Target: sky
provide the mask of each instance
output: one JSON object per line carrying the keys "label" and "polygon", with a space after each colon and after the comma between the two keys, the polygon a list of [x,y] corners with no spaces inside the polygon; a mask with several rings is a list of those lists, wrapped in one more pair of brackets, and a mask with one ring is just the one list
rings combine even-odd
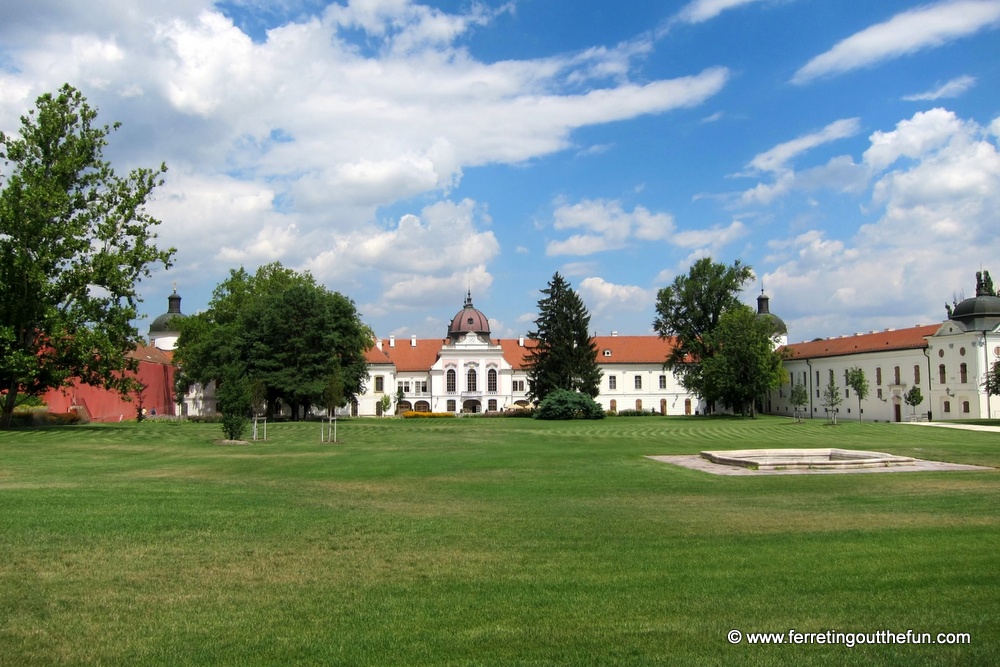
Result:
{"label": "sky", "polygon": [[533,330],[540,294],[557,271],[581,294],[597,335],[652,334],[657,292],[701,258],[749,264],[757,277],[741,297],[751,306],[762,289],[789,329],[789,342],[943,321],[946,304],[975,294],[975,272],[1000,270],[1000,123],[1000,0],[845,2],[841,0],[694,0],[690,2],[587,0],[226,0],[102,0],[0,0],[0,130],[14,135],[38,96],[68,83],[83,92],[104,123],[121,122],[105,152],[119,173],[166,163],[169,171],[148,205],[161,246],[176,247],[175,262],[141,282],[144,334],[176,284],[186,315],[207,309],[213,289],[236,268],[280,262],[349,297],[378,336],[443,337],[466,295],[489,317],[494,337],[515,337]]}

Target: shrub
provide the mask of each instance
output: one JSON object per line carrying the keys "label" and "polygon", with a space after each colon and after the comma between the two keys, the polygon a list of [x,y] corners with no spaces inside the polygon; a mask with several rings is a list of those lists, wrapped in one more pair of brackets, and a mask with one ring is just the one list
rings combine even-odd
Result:
{"label": "shrub", "polygon": [[654,410],[647,410],[628,409],[617,412],[618,416],[625,417],[637,417],[660,416],[658,412]]}
{"label": "shrub", "polygon": [[602,419],[606,416],[600,406],[588,395],[577,392],[565,390],[557,390],[552,392],[540,403],[535,415],[537,419],[563,420],[576,419]]}
{"label": "shrub", "polygon": [[245,377],[234,372],[230,371],[226,375],[217,390],[216,394],[222,414],[222,427],[226,438],[230,440],[241,440],[249,422],[248,415],[252,408],[252,400],[250,392],[249,383]]}

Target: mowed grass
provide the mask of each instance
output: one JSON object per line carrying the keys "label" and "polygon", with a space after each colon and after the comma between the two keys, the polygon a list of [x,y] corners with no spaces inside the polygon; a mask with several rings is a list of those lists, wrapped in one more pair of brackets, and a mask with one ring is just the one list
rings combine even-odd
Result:
{"label": "mowed grass", "polygon": [[[596,422],[542,422],[521,419],[351,420],[338,424],[339,444],[321,444],[318,423],[269,425],[267,442],[223,447],[219,425],[141,423],[0,432],[0,665],[66,664],[153,665],[948,665],[1000,665],[1000,473],[972,472],[719,477],[650,460],[645,455],[695,453],[706,448],[837,447],[868,449],[1000,468],[1000,434],[890,424],[805,422],[776,419],[617,418]],[[750,632],[891,632],[969,633],[972,643],[957,645],[732,645],[726,639],[731,629]]]}

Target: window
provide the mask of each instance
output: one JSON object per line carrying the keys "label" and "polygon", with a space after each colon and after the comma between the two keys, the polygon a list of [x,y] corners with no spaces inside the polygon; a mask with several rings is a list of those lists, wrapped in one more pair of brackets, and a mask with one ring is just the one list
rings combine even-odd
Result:
{"label": "window", "polygon": [[659,377],[659,388],[662,389],[666,389],[667,387],[667,382],[666,375],[662,374]]}
{"label": "window", "polygon": [[940,364],[938,368],[939,376],[939,384],[946,384],[946,368],[944,364]]}
{"label": "window", "polygon": [[[447,392],[452,393],[457,392],[457,375],[455,369],[449,369],[446,374],[446,388]],[[449,408],[449,411],[454,411],[453,408]]]}
{"label": "window", "polygon": [[817,370],[815,373],[815,382],[817,386],[820,384],[820,372]]}
{"label": "window", "polygon": [[920,366],[915,364],[913,368],[914,380],[913,379],[914,385],[918,385],[920,382]]}
{"label": "window", "polygon": [[617,377],[613,375],[608,375],[608,386],[609,390],[617,390]]}
{"label": "window", "polygon": [[416,384],[416,388],[419,393],[427,393],[427,381],[418,381]]}
{"label": "window", "polygon": [[642,387],[642,376],[637,374],[634,378],[634,388],[638,390],[643,388]]}
{"label": "window", "polygon": [[960,383],[968,383],[968,368],[966,363],[962,363],[960,366]]}
{"label": "window", "polygon": [[963,401],[962,406],[962,412],[967,414],[970,413],[970,402],[968,401]]}
{"label": "window", "polygon": [[496,412],[497,410],[497,403],[496,399],[490,399],[488,402],[488,407],[487,409],[492,412]]}
{"label": "window", "polygon": [[943,404],[943,411],[946,413],[950,413],[951,409],[950,401],[945,400]]}
{"label": "window", "polygon": [[612,355],[612,351],[609,349],[605,349],[603,352],[603,356],[606,357],[611,357]]}
{"label": "window", "polygon": [[637,399],[635,403],[635,408],[638,412],[642,410],[642,403],[641,399]]}
{"label": "window", "polygon": [[900,368],[901,367],[898,366],[894,367],[894,383],[895,385],[899,385],[901,384],[900,377]]}
{"label": "window", "polygon": [[524,392],[524,380],[514,380],[512,383],[512,388],[514,392]]}
{"label": "window", "polygon": [[[488,372],[488,384],[487,388],[488,392],[495,393],[498,391],[498,375],[496,370],[490,369]],[[495,410],[495,406],[494,408],[490,408],[491,410]]]}
{"label": "window", "polygon": [[467,373],[467,391],[472,392],[477,391],[477,372],[473,369],[469,369]]}
{"label": "window", "polygon": [[375,392],[379,393],[384,392],[384,377],[380,375],[375,376]]}
{"label": "window", "polygon": [[612,412],[616,412],[617,410],[617,401],[613,398],[610,402],[610,411]]}
{"label": "window", "polygon": [[447,411],[450,412],[455,412],[456,410],[456,401],[453,399],[447,401]]}
{"label": "window", "polygon": [[883,392],[882,388],[878,388],[877,391],[877,398],[879,399],[883,399]]}
{"label": "window", "polygon": [[877,367],[876,370],[876,385],[881,385],[882,383],[882,371],[881,367]]}

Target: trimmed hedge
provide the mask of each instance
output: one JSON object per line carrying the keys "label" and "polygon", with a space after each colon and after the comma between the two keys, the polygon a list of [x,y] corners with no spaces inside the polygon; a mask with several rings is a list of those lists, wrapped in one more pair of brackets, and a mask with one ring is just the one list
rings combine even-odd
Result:
{"label": "trimmed hedge", "polygon": [[447,412],[427,412],[407,411],[401,414],[403,418],[454,418],[457,416],[453,413]]}

